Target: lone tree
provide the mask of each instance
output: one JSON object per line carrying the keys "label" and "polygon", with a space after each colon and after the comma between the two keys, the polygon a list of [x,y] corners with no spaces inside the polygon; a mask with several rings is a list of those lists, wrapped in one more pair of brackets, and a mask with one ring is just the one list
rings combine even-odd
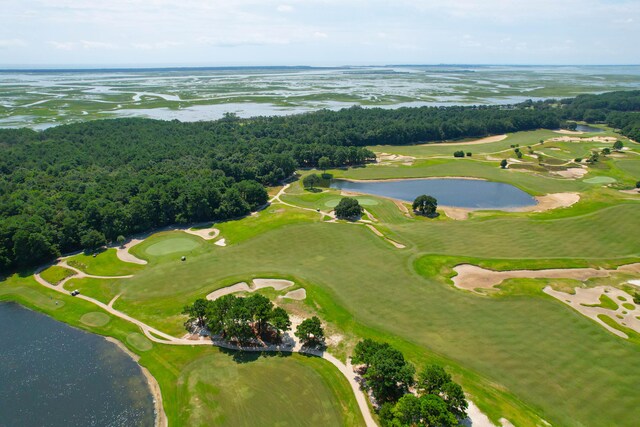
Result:
{"label": "lone tree", "polygon": [[505,169],[508,163],[506,159],[503,159],[500,163],[501,168],[504,169]]}
{"label": "lone tree", "polygon": [[324,332],[319,318],[315,316],[311,317],[313,318],[306,319],[298,326],[294,335],[301,340],[303,345],[319,344],[324,342]]}
{"label": "lone tree", "polygon": [[331,161],[328,157],[324,156],[318,160],[318,165],[319,169],[323,170],[323,173],[326,173],[326,171],[331,165]]}
{"label": "lone tree", "polygon": [[622,149],[623,148],[623,144],[622,141],[618,140],[616,140],[616,141],[613,145],[613,149],[618,151]]}
{"label": "lone tree", "polygon": [[123,246],[124,242],[125,244],[126,238],[122,235],[118,235],[116,239],[116,243],[117,242],[119,246]]}
{"label": "lone tree", "polygon": [[413,201],[412,207],[414,211],[426,216],[434,216],[436,212],[437,205],[437,201],[434,197],[427,195],[420,195]]}
{"label": "lone tree", "polygon": [[305,176],[303,179],[303,184],[304,188],[308,188],[313,190],[315,186],[316,186],[321,182],[321,178],[316,174],[312,174]]}
{"label": "lone tree", "polygon": [[362,215],[363,209],[360,205],[357,199],[353,198],[346,197],[341,199],[335,209],[336,216],[340,219],[352,219],[357,218]]}

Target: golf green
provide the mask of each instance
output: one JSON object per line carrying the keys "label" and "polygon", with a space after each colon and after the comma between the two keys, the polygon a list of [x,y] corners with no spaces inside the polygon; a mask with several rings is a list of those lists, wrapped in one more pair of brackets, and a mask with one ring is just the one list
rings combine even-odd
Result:
{"label": "golf green", "polygon": [[150,255],[159,256],[180,252],[186,252],[194,249],[199,246],[197,242],[187,237],[173,237],[165,239],[146,248],[145,252]]}
{"label": "golf green", "polygon": [[591,184],[607,184],[616,182],[617,180],[613,178],[604,176],[596,176],[598,177],[588,178],[590,179],[585,179],[584,182]]}

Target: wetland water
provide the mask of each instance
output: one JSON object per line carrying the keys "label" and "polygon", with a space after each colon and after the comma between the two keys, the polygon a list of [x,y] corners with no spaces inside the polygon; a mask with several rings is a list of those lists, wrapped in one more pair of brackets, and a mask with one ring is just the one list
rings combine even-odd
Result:
{"label": "wetland water", "polygon": [[0,425],[4,427],[23,426],[62,426],[66,427],[83,426],[154,426],[153,400],[145,379],[137,363],[116,346],[99,336],[84,332],[13,303],[0,303],[0,408]]}
{"label": "wetland water", "polygon": [[332,188],[348,191],[388,197],[410,202],[423,193],[435,197],[440,205],[474,209],[505,209],[531,206],[536,204],[536,200],[525,192],[509,184],[481,180],[461,179],[450,179],[410,179],[366,182],[362,181],[334,180],[331,184]]}
{"label": "wetland water", "polygon": [[594,133],[603,132],[603,130],[599,128],[587,125],[577,124],[576,129],[576,131]]}

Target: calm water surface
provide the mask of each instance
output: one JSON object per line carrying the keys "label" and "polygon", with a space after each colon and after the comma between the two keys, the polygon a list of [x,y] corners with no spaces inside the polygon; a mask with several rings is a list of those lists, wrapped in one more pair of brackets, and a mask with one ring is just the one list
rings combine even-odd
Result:
{"label": "calm water surface", "polygon": [[576,131],[594,133],[603,132],[603,130],[599,128],[587,125],[577,124],[576,129]]}
{"label": "calm water surface", "polygon": [[115,345],[98,336],[81,331],[36,312],[31,311],[16,304],[0,303],[0,427],[25,426],[77,427],[94,426],[154,426],[153,401],[144,377],[137,363]]}
{"label": "calm water surface", "polygon": [[405,179],[403,180],[368,182],[358,182],[343,180],[334,180],[331,185],[332,188],[393,198],[411,202],[418,196],[422,194],[427,194],[436,198],[439,205],[478,209],[503,209],[530,206],[536,204],[536,200],[525,192],[509,184],[487,181],[463,179]]}

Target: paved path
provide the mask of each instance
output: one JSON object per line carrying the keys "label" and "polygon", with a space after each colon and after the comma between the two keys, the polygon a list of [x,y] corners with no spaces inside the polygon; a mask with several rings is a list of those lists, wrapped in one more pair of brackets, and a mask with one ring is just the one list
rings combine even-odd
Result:
{"label": "paved path", "polygon": [[[215,339],[211,337],[200,337],[178,338],[160,331],[114,308],[113,305],[120,296],[120,294],[115,297],[107,304],[85,295],[80,294],[75,297],[90,302],[111,314],[138,326],[147,338],[154,342],[169,345],[213,345],[227,349],[260,352],[295,352],[309,354],[323,358],[336,367],[346,378],[352,389],[366,425],[370,427],[377,427],[367,403],[366,397],[360,387],[353,369],[325,351],[303,347],[298,339],[292,334],[288,334],[282,345],[248,347],[238,346],[222,340]],[[34,274],[35,280],[40,284],[55,291],[68,295],[70,293],[63,288],[64,282],[72,278],[86,277],[107,279],[116,278],[129,278],[133,276],[97,276],[89,275],[73,267],[69,266],[63,258],[57,265],[70,269],[76,273],[57,285],[53,285],[42,278],[40,273],[50,265],[39,268]]]}

